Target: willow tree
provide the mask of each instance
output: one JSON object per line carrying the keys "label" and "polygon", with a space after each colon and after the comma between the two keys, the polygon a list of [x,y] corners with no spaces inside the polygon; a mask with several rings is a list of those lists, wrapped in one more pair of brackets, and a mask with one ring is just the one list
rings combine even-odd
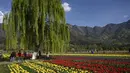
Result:
{"label": "willow tree", "polygon": [[[12,48],[16,48],[21,49],[21,48],[26,49],[36,49],[37,44],[39,46],[47,52],[49,51],[53,53],[62,52],[64,52],[69,46],[69,29],[67,25],[66,26],[65,14],[64,10],[61,4],[61,0],[12,0],[12,7],[11,12],[7,15],[5,16],[4,21],[4,28],[6,32],[6,46],[16,46],[14,47],[7,47],[8,49]],[[11,39],[13,40],[8,40]],[[13,41],[13,45],[12,43]]]}

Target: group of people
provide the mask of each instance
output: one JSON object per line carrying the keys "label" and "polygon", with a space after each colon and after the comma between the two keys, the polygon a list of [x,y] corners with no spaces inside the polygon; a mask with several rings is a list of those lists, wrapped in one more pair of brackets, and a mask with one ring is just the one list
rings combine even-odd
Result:
{"label": "group of people", "polygon": [[[22,52],[20,50],[17,54],[15,51],[13,51],[10,56],[10,61],[15,61],[17,57],[18,62],[20,62],[20,61],[28,59],[28,58],[31,59],[41,59],[42,58],[41,51],[35,52],[32,53],[30,57],[28,57],[28,56],[27,52],[20,53]],[[43,58],[46,59],[48,59],[46,60],[50,59],[50,55],[49,52],[45,54],[47,55]]]}
{"label": "group of people", "polygon": [[[10,61],[15,61],[17,56],[18,60],[19,61],[20,61],[24,59],[24,61],[27,57],[27,53],[26,52],[22,53],[21,52],[20,50],[17,54],[15,51],[13,51],[10,56]],[[22,55],[23,53],[23,57]]]}

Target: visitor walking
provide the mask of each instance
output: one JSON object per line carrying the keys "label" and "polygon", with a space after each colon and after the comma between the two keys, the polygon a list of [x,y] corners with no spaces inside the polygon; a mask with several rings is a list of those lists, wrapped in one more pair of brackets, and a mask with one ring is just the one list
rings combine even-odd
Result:
{"label": "visitor walking", "polygon": [[50,58],[50,53],[48,53],[50,52],[46,53],[46,59],[49,60]]}
{"label": "visitor walking", "polygon": [[41,51],[39,51],[38,53],[38,57],[40,60],[41,56]]}
{"label": "visitor walking", "polygon": [[95,51],[91,50],[91,54],[94,54],[94,52]]}

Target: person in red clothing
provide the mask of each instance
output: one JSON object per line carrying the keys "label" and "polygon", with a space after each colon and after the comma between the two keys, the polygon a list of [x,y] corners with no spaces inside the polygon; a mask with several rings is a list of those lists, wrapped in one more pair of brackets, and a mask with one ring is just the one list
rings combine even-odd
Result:
{"label": "person in red clothing", "polygon": [[18,56],[18,62],[22,61],[21,60],[21,51],[19,49]]}
{"label": "person in red clothing", "polygon": [[19,49],[18,56],[19,57],[21,57],[21,51]]}

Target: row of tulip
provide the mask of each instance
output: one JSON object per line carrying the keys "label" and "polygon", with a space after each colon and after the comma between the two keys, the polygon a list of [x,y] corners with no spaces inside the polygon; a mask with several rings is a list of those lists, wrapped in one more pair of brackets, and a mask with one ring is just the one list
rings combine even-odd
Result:
{"label": "row of tulip", "polygon": [[[119,61],[111,60],[88,60],[83,62],[87,63],[85,64],[90,64],[88,63],[93,64],[99,64],[112,66],[124,68],[130,68],[130,62],[124,62],[117,60]],[[77,61],[78,63],[78,60]]]}
{"label": "row of tulip", "polygon": [[12,64],[8,65],[8,67],[10,71],[10,73],[30,73],[28,71],[23,69],[19,64],[13,63],[15,64]]}
{"label": "row of tulip", "polygon": [[[117,66],[115,66],[116,64],[112,63],[112,61],[110,61],[110,63],[109,63],[109,61],[107,61],[107,64],[104,63],[104,64],[102,64],[104,62],[104,60],[96,61],[95,59],[93,62],[92,60],[85,60],[85,61],[73,61],[73,60],[52,60],[47,62],[53,63],[53,64],[62,65],[63,66],[69,67],[72,68],[73,67],[73,68],[77,68],[77,69],[89,70],[91,72],[92,71],[92,72],[98,72],[98,73],[122,73],[122,72],[130,72],[130,63],[126,63],[124,62],[124,64],[123,63],[122,61],[120,64],[118,62],[119,66],[117,65]],[[122,65],[122,64],[124,65],[122,68],[120,65]],[[124,66],[127,65],[127,67]],[[110,64],[111,62],[112,64]],[[94,63],[94,62],[96,62]],[[101,62],[101,63],[100,62]],[[109,64],[110,64],[110,65]]]}
{"label": "row of tulip", "polygon": [[43,66],[51,69],[56,71],[56,73],[90,73],[86,70],[78,69],[71,67],[65,67],[60,65],[54,64],[44,61],[45,62],[34,62],[36,63]]}
{"label": "row of tulip", "polygon": [[34,63],[28,62],[27,61],[22,64],[23,65],[29,67],[29,68],[34,70],[38,73],[56,73],[54,70],[41,66]]}
{"label": "row of tulip", "polygon": [[130,62],[128,61],[123,61],[126,60],[121,58],[117,59],[106,59],[108,58],[104,59],[100,59],[104,57],[99,57],[99,59],[94,59],[93,57],[89,58],[91,57],[85,57],[81,56],[83,57],[79,56],[54,56],[52,57],[56,60],[69,60],[78,61],[82,61],[86,62],[84,61],[94,63],[105,64],[109,64],[122,65],[126,65],[130,67]]}
{"label": "row of tulip", "polygon": [[[130,55],[128,54],[63,54],[62,55],[67,56],[104,56],[117,57],[130,57]],[[54,54],[55,55],[60,55],[62,54]]]}
{"label": "row of tulip", "polygon": [[71,67],[72,68],[61,66],[62,65],[53,64],[48,62],[36,61],[31,62],[27,61],[24,62],[20,64],[21,63],[17,64],[18,63],[9,64],[8,67],[10,71],[10,73],[32,73],[28,71],[25,67],[29,67],[28,68],[35,71],[34,73],[91,73],[86,70],[78,69]]}

